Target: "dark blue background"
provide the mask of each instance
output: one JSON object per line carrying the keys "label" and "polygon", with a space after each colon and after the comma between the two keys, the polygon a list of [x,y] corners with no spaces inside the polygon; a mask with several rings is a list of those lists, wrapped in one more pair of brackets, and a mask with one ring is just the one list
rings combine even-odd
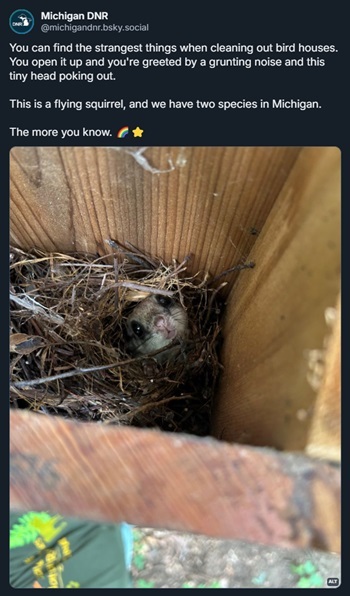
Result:
{"label": "dark blue background", "polygon": [[[219,42],[225,44],[268,44],[272,43],[335,44],[339,52],[319,54],[327,62],[325,67],[225,68],[118,68],[116,82],[70,82],[9,82],[4,72],[3,84],[7,84],[9,97],[48,99],[59,97],[63,99],[128,99],[220,100],[289,98],[319,101],[323,109],[301,111],[297,110],[224,110],[133,110],[129,112],[117,110],[84,111],[33,110],[30,115],[31,126],[28,126],[29,110],[12,110],[5,105],[6,123],[24,128],[38,127],[55,128],[95,127],[116,130],[128,123],[132,127],[140,123],[145,132],[143,140],[127,137],[128,144],[178,145],[340,145],[347,107],[345,86],[348,53],[346,37],[341,35],[345,14],[339,11],[340,2],[328,3],[327,13],[323,12],[319,3],[296,1],[292,3],[239,3],[213,2],[209,13],[205,7],[194,9],[184,2],[163,3],[96,3],[97,10],[108,10],[110,17],[108,23],[149,23],[150,32],[120,33],[42,33],[38,2],[26,6],[35,16],[35,28],[27,35],[15,35],[7,25],[2,35],[7,38],[3,54],[8,65],[8,42],[51,44],[58,42],[62,44],[74,43],[137,44],[150,42],[164,44],[196,43],[208,45]],[[43,2],[43,11],[85,12],[95,7],[78,2]],[[80,137],[71,144],[105,145],[104,138],[90,139]],[[191,58],[209,57],[226,58],[231,54],[211,54],[191,54]],[[61,144],[57,139],[39,139],[34,142],[43,145]],[[33,144],[32,140],[9,138],[9,144]],[[146,53],[144,57],[163,57],[163,55]],[[79,57],[73,53],[63,55],[69,58]],[[60,57],[55,52],[44,57]],[[66,21],[49,21],[51,25]],[[272,55],[259,53],[259,58]],[[272,57],[287,57],[278,53]],[[298,58],[299,53],[287,56]],[[247,57],[242,54],[232,54],[238,57]],[[97,57],[94,53],[83,57]],[[118,145],[126,141],[114,140]],[[172,59],[179,54],[168,54]]]}
{"label": "dark blue background", "polygon": [[[346,248],[348,234],[346,227],[349,220],[349,53],[348,12],[346,3],[339,0],[323,3],[309,0],[288,2],[233,2],[218,0],[209,3],[171,2],[102,2],[32,1],[3,2],[1,6],[1,121],[2,131],[1,164],[3,175],[1,210],[1,277],[8,280],[8,150],[15,145],[226,145],[339,146],[342,152],[342,181],[343,243]],[[121,43],[134,44],[150,42],[164,44],[196,43],[200,44],[225,43],[267,44],[272,43],[336,44],[339,51],[335,54],[320,54],[326,61],[326,67],[320,68],[229,69],[181,70],[175,68],[131,69],[123,70],[115,83],[33,84],[8,81],[9,42],[51,44],[56,43]],[[59,97],[63,99],[155,99],[194,100],[295,98],[318,100],[323,109],[313,110],[219,110],[180,110],[102,111],[12,110],[8,101],[9,97],[48,99]],[[109,23],[150,23],[149,33],[107,33],[45,34],[40,32],[40,10],[83,12],[90,10],[107,10],[110,15]],[[76,138],[66,140],[52,139],[11,138],[8,126],[51,128],[110,128],[116,131],[126,124],[132,127],[139,125],[146,131],[142,139],[134,139],[130,134],[126,139]],[[1,313],[3,353],[2,400],[6,421],[8,385],[8,294],[5,280]],[[36,27],[27,35],[17,35],[10,30],[8,23],[9,16],[16,8],[26,8],[34,14]],[[346,395],[348,362],[347,341],[348,317],[346,305],[349,301],[346,268],[343,277],[343,311],[343,381]],[[343,421],[347,419],[347,402],[343,401]],[[3,431],[2,436],[7,450],[8,438]],[[348,581],[344,573],[342,590]],[[221,59],[230,56],[220,53]],[[343,520],[347,508],[343,506]],[[2,478],[8,478],[6,469]],[[344,444],[343,457],[347,453]]]}

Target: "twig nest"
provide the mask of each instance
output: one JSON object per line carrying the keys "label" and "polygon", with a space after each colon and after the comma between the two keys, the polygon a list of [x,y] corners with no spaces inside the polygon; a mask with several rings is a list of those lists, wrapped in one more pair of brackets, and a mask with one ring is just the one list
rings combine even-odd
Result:
{"label": "twig nest", "polygon": [[60,253],[44,254],[37,250],[27,253],[15,248],[11,248],[11,327],[13,351],[11,366],[11,401],[13,407],[28,407],[41,413],[58,414],[83,420],[93,420],[118,424],[129,424],[204,435],[209,433],[210,408],[216,380],[220,369],[218,354],[222,305],[217,288],[210,286],[208,274],[187,275],[188,256],[183,262],[170,265],[141,252],[130,245],[123,247],[112,241],[107,242],[114,248],[112,253],[104,257],[82,254],[65,255]]}

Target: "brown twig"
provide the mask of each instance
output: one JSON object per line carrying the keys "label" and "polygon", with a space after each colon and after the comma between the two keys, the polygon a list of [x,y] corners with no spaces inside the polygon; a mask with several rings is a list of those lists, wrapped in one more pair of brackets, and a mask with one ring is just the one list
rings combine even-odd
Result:
{"label": "brown twig", "polygon": [[[112,240],[108,240],[112,253],[106,256],[54,253],[46,255],[40,251],[29,253],[14,248],[11,253],[11,280],[13,297],[11,315],[12,332],[41,337],[45,342],[25,355],[13,354],[11,368],[11,403],[16,407],[28,407],[36,411],[59,414],[84,420],[96,420],[114,423],[130,423],[140,426],[154,426],[168,430],[207,434],[209,427],[210,402],[214,384],[220,368],[217,353],[218,339],[220,328],[220,288],[211,289],[207,272],[186,273],[190,255],[178,263],[174,260],[169,266],[126,243],[126,248]],[[172,344],[146,357],[130,358],[124,349],[123,324],[139,294],[141,298],[152,293],[176,297],[187,310],[190,324],[191,336],[181,347],[178,358],[168,360],[160,366],[154,357],[159,353],[172,348]],[[105,260],[113,258],[113,264],[108,264]]]}

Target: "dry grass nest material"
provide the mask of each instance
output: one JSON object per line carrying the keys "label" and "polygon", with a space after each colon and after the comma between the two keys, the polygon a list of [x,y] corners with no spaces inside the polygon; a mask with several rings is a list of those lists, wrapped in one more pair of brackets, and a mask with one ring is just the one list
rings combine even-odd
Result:
{"label": "dry grass nest material", "polygon": [[[128,244],[124,247],[109,239],[112,254],[102,257],[84,254],[45,254],[37,249],[28,253],[13,247],[10,253],[11,281],[10,295],[11,307],[11,406],[19,408],[29,408],[43,414],[58,414],[81,420],[159,428],[169,431],[179,431],[202,435],[208,434],[212,396],[221,366],[218,359],[220,340],[220,320],[223,304],[219,289],[226,284],[217,278],[210,280],[208,274],[187,275],[188,256],[181,264],[174,262],[169,266]],[[125,349],[124,330],[125,320],[137,302],[153,292],[174,296],[187,310],[190,323],[190,338],[177,356],[159,365],[152,356],[132,358]],[[238,268],[252,267],[252,262]]]}

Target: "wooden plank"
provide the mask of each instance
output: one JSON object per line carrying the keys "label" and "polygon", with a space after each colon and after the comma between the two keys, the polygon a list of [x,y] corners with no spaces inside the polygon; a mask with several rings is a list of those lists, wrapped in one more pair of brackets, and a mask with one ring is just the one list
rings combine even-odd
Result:
{"label": "wooden plank", "polygon": [[[310,350],[321,346],[328,331],[324,316],[325,310],[335,304],[340,285],[340,151],[336,148],[303,148],[249,256],[257,265],[250,275],[240,275],[229,297],[223,333],[224,338],[223,355],[224,372],[221,377],[213,416],[215,435],[226,440],[273,447],[285,450],[304,450],[307,440],[316,396],[308,381],[308,355]],[[332,376],[332,369],[326,373]]]}
{"label": "wooden plank", "polygon": [[341,456],[341,434],[340,430],[341,410],[341,381],[340,377],[341,365],[340,355],[341,343],[341,321],[340,296],[339,296],[336,309],[333,309],[335,318],[332,327],[331,333],[326,340],[326,344],[321,385],[317,397],[313,413],[312,421],[306,451],[311,456],[340,462]]}
{"label": "wooden plank", "polygon": [[170,261],[174,258],[181,260],[189,253],[193,253],[192,270],[209,269],[214,274],[245,260],[275,201],[300,151],[293,147],[182,147],[132,148],[56,147],[17,147],[11,150],[11,238],[13,243],[22,248],[38,247],[47,250],[98,252],[102,255],[109,251],[104,239],[111,237],[122,243],[128,241],[140,248]]}
{"label": "wooden plank", "polygon": [[272,450],[225,444],[219,441],[131,428],[118,428],[100,424],[71,422],[58,417],[45,416],[24,411],[11,411],[11,508],[22,510],[49,510],[53,512],[97,520],[118,522],[122,520],[140,525],[196,532],[218,537],[240,539],[268,544],[340,551],[340,478],[338,469],[297,455],[278,453]]}

